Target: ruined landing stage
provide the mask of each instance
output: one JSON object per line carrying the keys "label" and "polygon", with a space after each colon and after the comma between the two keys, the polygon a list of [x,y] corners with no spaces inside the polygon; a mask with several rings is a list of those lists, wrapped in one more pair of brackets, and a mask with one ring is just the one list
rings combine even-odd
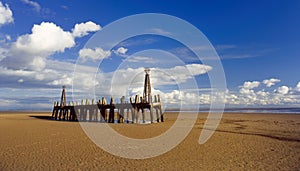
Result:
{"label": "ruined landing stage", "polygon": [[[88,98],[84,104],[84,100],[81,101],[81,104],[77,103],[70,102],[69,105],[66,105],[66,94],[65,85],[63,87],[60,104],[57,100],[54,104],[52,115],[52,118],[56,120],[81,121],[105,122],[112,123],[116,121],[119,123],[139,123],[140,115],[142,116],[142,122],[146,122],[145,118],[146,110],[149,109],[150,119],[151,123],[155,122],[164,122],[164,117],[162,111],[162,105],[161,100],[159,95],[155,95],[152,101],[150,78],[150,74],[149,76],[150,69],[145,69],[145,81],[144,85],[143,98],[138,95],[135,96],[134,100],[130,97],[129,103],[125,101],[125,97],[123,95],[119,104],[115,104],[113,97],[110,99],[110,103],[108,105],[104,97],[95,104],[93,99],[91,104]],[[153,114],[155,110],[155,115]]]}

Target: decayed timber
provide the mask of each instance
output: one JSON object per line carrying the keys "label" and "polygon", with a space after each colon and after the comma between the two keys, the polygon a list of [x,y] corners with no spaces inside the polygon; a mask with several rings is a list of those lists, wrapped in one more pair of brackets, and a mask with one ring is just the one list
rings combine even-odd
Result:
{"label": "decayed timber", "polygon": [[164,122],[164,119],[162,111],[162,105],[161,100],[159,95],[154,95],[154,101],[152,101],[151,88],[149,72],[150,70],[146,68],[145,83],[144,88],[143,97],[136,95],[134,99],[130,98],[130,102],[129,103],[125,101],[124,95],[120,100],[121,103],[115,104],[113,98],[110,99],[109,105],[104,97],[95,104],[93,99],[91,104],[88,98],[84,104],[84,100],[81,101],[81,104],[70,102],[69,105],[66,105],[66,91],[64,85],[63,88],[61,98],[61,102],[54,102],[54,105],[52,114],[52,118],[56,120],[81,121],[105,122],[112,123],[116,121],[119,123],[130,122],[130,117],[132,123],[138,123],[140,119],[140,112],[141,110],[142,121],[145,122],[145,110],[149,109],[150,113],[150,119],[151,123],[155,122]]}

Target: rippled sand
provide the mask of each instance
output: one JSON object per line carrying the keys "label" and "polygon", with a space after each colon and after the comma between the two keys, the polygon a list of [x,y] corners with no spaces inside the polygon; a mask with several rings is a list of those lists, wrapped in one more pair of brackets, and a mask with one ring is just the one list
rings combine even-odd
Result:
{"label": "rippled sand", "polygon": [[[300,170],[300,115],[284,114],[224,114],[221,123],[216,131],[209,141],[202,145],[198,144],[199,136],[206,118],[206,114],[200,114],[198,120],[190,133],[184,141],[172,150],[160,156],[148,159],[138,160],[127,159],[115,156],[108,153],[96,146],[85,134],[77,122],[70,122],[49,120],[50,113],[24,113],[0,113],[0,170],[67,170],[89,169],[96,170],[158,170],[200,170],[198,169],[208,170]],[[170,128],[176,119],[177,114],[166,113],[166,122],[162,123],[142,125],[132,124],[110,124],[112,128],[124,135],[134,138],[146,138],[153,137],[162,133]]]}

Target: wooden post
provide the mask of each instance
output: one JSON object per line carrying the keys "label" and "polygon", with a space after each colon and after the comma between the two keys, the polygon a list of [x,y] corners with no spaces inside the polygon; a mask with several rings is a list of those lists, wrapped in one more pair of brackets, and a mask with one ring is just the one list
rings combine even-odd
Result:
{"label": "wooden post", "polygon": [[51,116],[53,119],[55,115],[56,105],[56,101],[54,101],[53,107],[53,111]]}
{"label": "wooden post", "polygon": [[142,106],[142,120],[144,124],[145,122],[145,110]]}
{"label": "wooden post", "polygon": [[126,115],[127,123],[129,123],[129,114],[130,108],[127,108],[127,114]]}
{"label": "wooden post", "polygon": [[84,101],[82,98],[80,108],[80,120],[83,121],[84,119],[84,112],[85,114],[84,107]]}
{"label": "wooden post", "polygon": [[160,105],[159,110],[160,114],[160,118],[161,122],[164,122],[164,117],[162,111],[162,107]]}
{"label": "wooden post", "polygon": [[104,106],[106,105],[106,101],[105,97],[102,97],[101,103],[100,108],[101,106],[100,111],[100,113],[102,117],[102,119],[106,122],[107,121],[106,114],[106,108]]}
{"label": "wooden post", "polygon": [[159,122],[160,120],[159,121],[160,118],[158,110],[158,108],[155,108],[156,112],[156,121]]}
{"label": "wooden post", "polygon": [[59,119],[58,118],[58,115],[60,107],[59,106],[59,102],[57,102],[57,104],[55,112],[55,120]]}
{"label": "wooden post", "polygon": [[134,123],[135,115],[135,105],[132,99],[132,97],[130,97],[130,101],[131,107],[130,106],[131,113],[131,117],[132,123]]}
{"label": "wooden post", "polygon": [[139,110],[138,106],[137,106],[140,101],[140,99],[139,95],[136,95],[135,98],[135,111],[134,116],[135,114],[135,119],[134,123],[138,123],[139,117]]}
{"label": "wooden post", "polygon": [[120,110],[118,121],[119,123],[123,123],[124,122],[124,118],[125,106],[125,98],[123,95],[121,99],[120,98],[121,103],[120,107],[119,111]]}
{"label": "wooden post", "polygon": [[112,96],[111,98],[110,104],[110,108],[109,111],[110,109],[109,114],[109,123],[114,123],[114,100]]}
{"label": "wooden post", "polygon": [[151,104],[150,109],[150,120],[152,124],[153,122],[153,106]]}

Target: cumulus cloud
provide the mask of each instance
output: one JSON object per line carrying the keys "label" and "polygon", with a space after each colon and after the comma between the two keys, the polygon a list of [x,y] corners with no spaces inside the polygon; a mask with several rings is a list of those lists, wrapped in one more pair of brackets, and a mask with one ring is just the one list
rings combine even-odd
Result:
{"label": "cumulus cloud", "polygon": [[111,54],[111,52],[110,51],[106,51],[101,48],[89,49],[91,48],[84,48],[79,51],[79,57],[84,61],[88,60],[86,59],[91,59],[95,61],[95,60],[102,59],[109,57]]}
{"label": "cumulus cloud", "polygon": [[116,51],[114,51],[115,54],[120,55],[125,55],[128,50],[128,49],[123,47],[119,47]]}
{"label": "cumulus cloud", "polygon": [[253,82],[249,81],[246,81],[245,83],[244,81],[243,88],[248,89],[252,89],[258,87],[260,84],[260,82],[256,81],[251,81]]}
{"label": "cumulus cloud", "polygon": [[70,32],[65,31],[54,23],[47,22],[43,22],[39,25],[35,24],[32,29],[32,33],[19,36],[16,41],[17,42],[12,43],[9,54],[11,54],[1,61],[2,65],[8,68],[17,69],[42,70],[45,67],[46,59],[49,56],[57,52],[64,52],[65,49],[73,47],[75,44],[75,40]]}
{"label": "cumulus cloud", "polygon": [[276,91],[277,92],[280,94],[284,95],[288,94],[290,89],[288,88],[290,87],[284,86],[280,86],[282,87],[278,87]]}
{"label": "cumulus cloud", "polygon": [[37,2],[28,0],[21,0],[22,2],[31,6],[38,12],[41,10],[41,7]]}
{"label": "cumulus cloud", "polygon": [[72,86],[72,77],[71,77],[68,75],[64,74],[61,78],[53,80],[53,81],[48,83],[48,85],[60,86],[63,85],[68,86]]}
{"label": "cumulus cloud", "polygon": [[73,47],[75,44],[74,38],[73,38],[71,33],[63,30],[62,28],[53,23],[49,22],[43,22],[39,25],[35,24],[32,29],[32,33],[30,34],[26,34],[19,37],[18,38],[14,45],[14,47],[18,50],[24,51],[24,52],[32,54],[36,54],[40,55],[51,54],[55,52],[64,52],[65,49]]}
{"label": "cumulus cloud", "polygon": [[4,5],[0,0],[0,27],[5,24],[10,23],[12,23],[14,21],[13,14],[10,8],[9,8],[8,4],[6,4]]}
{"label": "cumulus cloud", "polygon": [[[172,104],[180,104],[180,102],[199,103],[199,100],[195,100],[198,98],[196,94],[194,93],[188,92],[181,90],[173,90],[173,91],[161,94],[162,97],[161,97],[164,101],[169,103]],[[207,99],[206,100],[205,98],[204,103],[206,103]]]}
{"label": "cumulus cloud", "polygon": [[101,29],[101,26],[94,23],[94,22],[89,21],[85,23],[76,24],[74,28],[72,33],[74,37],[81,37],[85,36],[89,34],[89,32],[93,32],[97,31]]}
{"label": "cumulus cloud", "polygon": [[[33,26],[30,34],[25,34],[18,37],[16,41],[12,43],[8,53],[6,53],[6,57],[1,60],[1,65],[11,69],[22,70],[41,70],[45,68],[47,58],[54,53],[63,52],[67,49],[75,46],[75,39],[74,34],[68,31],[65,31],[59,26],[51,22],[43,22],[40,24],[36,24]],[[81,31],[80,36],[81,37],[89,32],[96,30],[92,28],[90,29],[86,28]],[[80,27],[86,25],[83,23],[81,23]],[[89,21],[87,25],[93,25]],[[76,24],[73,30],[76,30]]]}
{"label": "cumulus cloud", "polygon": [[277,83],[281,81],[279,79],[271,78],[272,79],[267,79],[263,80],[263,84],[264,84],[268,87],[269,87],[273,86]]}
{"label": "cumulus cloud", "polygon": [[240,91],[238,91],[242,94],[246,94],[250,96],[251,94],[253,97],[254,92],[255,91],[251,89],[258,87],[260,84],[260,82],[256,81],[247,81],[245,82],[244,82],[243,86],[240,86]]}
{"label": "cumulus cloud", "polygon": [[239,92],[242,94],[253,94],[254,92],[254,90],[245,88],[241,88]]}
{"label": "cumulus cloud", "polygon": [[[264,89],[259,89],[259,81],[248,81],[243,84],[244,85],[239,87],[239,92],[231,92],[226,94],[227,97],[226,102],[229,105],[238,105],[242,106],[244,105],[257,107],[263,105],[280,105],[295,104],[300,102],[300,98],[296,93],[295,95],[296,88],[294,89],[290,88],[287,86],[282,86],[278,87],[274,90],[270,90],[268,91]],[[263,84],[278,82],[277,80],[273,80],[266,82]]]}

